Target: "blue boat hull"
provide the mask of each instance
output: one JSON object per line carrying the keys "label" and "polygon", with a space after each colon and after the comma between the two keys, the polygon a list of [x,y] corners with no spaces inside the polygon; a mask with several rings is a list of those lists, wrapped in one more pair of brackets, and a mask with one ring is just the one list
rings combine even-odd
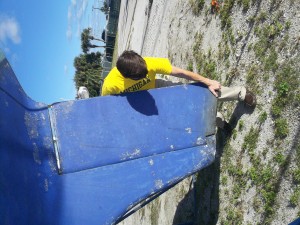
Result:
{"label": "blue boat hull", "polygon": [[123,219],[125,214],[149,197],[161,194],[186,177],[211,164],[215,156],[215,129],[216,99],[207,89],[198,84],[177,86],[133,93],[125,95],[100,97],[90,99],[55,103],[50,106],[33,101],[24,92],[3,53],[0,51],[0,161],[0,216],[1,224],[8,225],[51,225],[114,224]]}

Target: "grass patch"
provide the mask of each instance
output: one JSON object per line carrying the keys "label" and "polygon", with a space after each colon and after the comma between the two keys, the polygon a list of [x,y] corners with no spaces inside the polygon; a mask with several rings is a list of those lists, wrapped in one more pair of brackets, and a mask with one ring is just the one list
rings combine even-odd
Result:
{"label": "grass patch", "polygon": [[299,168],[294,171],[293,172],[293,179],[295,183],[299,184],[300,182],[300,168]]}
{"label": "grass patch", "polygon": [[264,215],[266,223],[270,223],[266,221],[270,221],[272,220],[272,216],[276,210],[275,203],[276,198],[277,194],[277,191],[275,190],[277,178],[273,169],[269,164],[265,168],[258,160],[258,163],[249,169],[248,173],[249,177],[253,182],[256,186],[257,190],[257,196],[255,197],[256,201],[254,205],[256,211],[260,211],[259,210],[260,207],[264,211]]}
{"label": "grass patch", "polygon": [[226,74],[226,79],[224,83],[225,86],[230,86],[234,78],[238,78],[240,75],[240,73],[237,67],[233,68],[229,71],[230,72]]}
{"label": "grass patch", "polygon": [[236,208],[232,208],[226,211],[228,212],[228,213],[226,217],[227,221],[224,221],[224,225],[228,225],[232,224],[239,225],[244,224],[242,223],[243,221],[243,211],[242,213],[241,209]]}
{"label": "grass patch", "polygon": [[256,17],[256,21],[259,22],[265,22],[267,18],[267,13],[264,11],[260,12],[260,14]]}
{"label": "grass patch", "polygon": [[[296,67],[295,62],[286,62],[280,69],[276,74],[275,79],[275,86],[276,96],[273,101],[271,110],[272,114],[275,118],[277,118],[281,116],[282,112],[285,108],[294,104],[298,104],[298,100],[300,81]],[[278,124],[279,126],[282,122],[282,121]]]}
{"label": "grass patch", "polygon": [[225,168],[223,169],[228,169],[231,165],[230,163],[233,156],[234,150],[232,147],[229,143],[227,143],[224,148],[224,151],[222,157],[222,169]]}
{"label": "grass patch", "polygon": [[244,126],[244,121],[242,120],[240,120],[238,124],[238,130],[241,131],[243,130]]}
{"label": "grass patch", "polygon": [[243,7],[243,11],[245,12],[248,11],[249,7],[250,9],[250,5],[251,1],[250,3],[251,0],[238,0],[238,4],[239,4]]}
{"label": "grass patch", "polygon": [[256,127],[256,129],[252,127],[251,128],[248,134],[244,137],[244,141],[242,145],[242,150],[247,152],[250,158],[252,164],[256,166],[259,161],[259,160],[255,155],[255,151],[256,149],[259,136],[259,131]]}
{"label": "grass patch", "polygon": [[224,60],[222,61],[228,60],[231,53],[230,47],[229,46],[227,42],[226,44],[226,41],[224,45],[223,42],[220,42],[218,46],[219,47],[218,56],[218,60]]}
{"label": "grass patch", "polygon": [[205,4],[205,0],[189,0],[189,3],[191,7],[192,11],[193,14],[195,15],[199,15],[203,9]]}
{"label": "grass patch", "polygon": [[259,82],[261,72],[260,71],[258,66],[257,65],[253,65],[247,70],[246,81],[246,85],[254,92],[259,92],[260,88]]}
{"label": "grass patch", "polygon": [[264,112],[260,114],[258,119],[259,123],[259,124],[263,124],[266,120],[267,118],[267,114],[264,110]]}
{"label": "grass patch", "polygon": [[277,164],[278,163],[279,166],[282,167],[286,164],[286,157],[280,152],[276,153],[276,154],[274,158],[274,160]]}
{"label": "grass patch", "polygon": [[202,49],[203,34],[198,32],[195,36],[195,43],[193,47],[193,55],[195,59],[198,73],[203,74],[204,76],[214,80],[218,80],[221,78],[220,77],[217,73],[217,64],[215,60],[213,59],[214,57],[212,54],[212,50],[210,49],[206,55]]}
{"label": "grass patch", "polygon": [[289,131],[287,119],[283,118],[279,118],[275,120],[275,137],[278,138],[282,139],[286,137],[288,135]]}
{"label": "grass patch", "polygon": [[220,11],[221,28],[224,29],[230,28],[232,24],[231,14],[233,6],[234,6],[235,0],[225,0],[223,6]]}
{"label": "grass patch", "polygon": [[299,185],[291,196],[290,198],[290,202],[293,207],[295,207],[299,205],[300,205],[300,187]]}
{"label": "grass patch", "polygon": [[[267,59],[270,61],[272,58],[274,62],[274,57],[277,59],[274,55],[274,51],[276,53],[274,46],[272,49],[271,48],[274,44],[274,40],[279,36],[284,29],[285,28],[289,28],[290,27],[277,20],[281,17],[278,14],[270,23],[255,27],[254,31],[256,35],[259,39],[255,44],[253,48],[253,49],[255,53],[256,57],[262,61],[266,61],[265,60],[266,55],[272,56],[271,59]],[[258,15],[257,20],[261,21],[265,21],[266,19],[266,15],[265,13]],[[269,52],[270,48],[272,53]],[[268,70],[270,70],[269,67]]]}
{"label": "grass patch", "polygon": [[278,64],[277,62],[278,56],[277,52],[273,46],[270,50],[270,51],[269,55],[265,58],[264,65],[264,70],[266,71],[270,71],[275,72],[278,68]]}
{"label": "grass patch", "polygon": [[300,143],[299,141],[296,147],[295,162],[295,163],[297,166],[296,168],[291,171],[293,179],[293,182],[298,186],[300,183]]}
{"label": "grass patch", "polygon": [[191,59],[188,63],[187,68],[188,71],[193,71],[193,62]]}
{"label": "grass patch", "polygon": [[237,136],[237,130],[235,128],[232,132],[232,136],[233,140],[235,140]]}

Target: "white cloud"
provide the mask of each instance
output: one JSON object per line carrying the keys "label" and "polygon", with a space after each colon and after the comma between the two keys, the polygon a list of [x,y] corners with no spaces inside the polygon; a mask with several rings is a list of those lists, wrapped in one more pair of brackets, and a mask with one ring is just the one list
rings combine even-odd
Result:
{"label": "white cloud", "polygon": [[68,26],[68,28],[66,32],[67,39],[70,40],[72,39],[72,27],[70,26]]}
{"label": "white cloud", "polygon": [[68,21],[72,20],[72,16],[73,18],[72,13],[72,8],[70,5],[68,8]]}
{"label": "white cloud", "polygon": [[72,16],[73,18],[72,9],[73,7],[70,5],[68,8],[68,17],[67,15],[68,21],[68,25],[66,33],[67,39],[70,40],[72,39]]}
{"label": "white cloud", "polygon": [[67,16],[68,20],[68,27],[66,33],[68,40],[71,40],[75,31],[76,36],[80,36],[83,18],[86,12],[88,5],[88,0],[71,0],[70,4],[68,8],[68,12]]}
{"label": "white cloud", "polygon": [[20,27],[17,21],[14,17],[8,17],[4,15],[0,16],[0,42],[1,40],[4,44],[8,40],[12,41],[15,44],[19,44],[21,41],[20,31]]}
{"label": "white cloud", "polygon": [[67,63],[66,65],[65,63],[64,68],[65,75],[68,75],[68,71],[69,71]]}
{"label": "white cloud", "polygon": [[77,12],[77,18],[80,22],[81,21],[84,14],[86,10],[88,1],[86,0],[82,0],[79,4],[79,6]]}

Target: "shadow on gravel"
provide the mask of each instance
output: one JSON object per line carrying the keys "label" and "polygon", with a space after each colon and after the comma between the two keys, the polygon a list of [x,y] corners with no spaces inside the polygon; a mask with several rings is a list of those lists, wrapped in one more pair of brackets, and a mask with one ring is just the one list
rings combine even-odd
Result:
{"label": "shadow on gravel", "polygon": [[181,202],[178,207],[174,218],[173,225],[205,225],[209,224],[211,225],[216,224],[218,220],[219,204],[219,195],[220,161],[220,157],[222,153],[224,144],[227,138],[225,134],[221,131],[218,131],[217,136],[217,151],[216,158],[213,164],[205,168],[199,172],[195,175],[196,179],[194,183],[193,182],[193,187],[186,196]]}
{"label": "shadow on gravel", "polygon": [[194,221],[193,223],[195,217],[194,212],[195,199],[194,192],[194,188],[192,188],[192,182],[190,186],[190,191],[188,192],[184,198],[178,205],[173,221],[173,225],[194,225]]}
{"label": "shadow on gravel", "polygon": [[[219,215],[219,207],[220,203],[219,194],[221,166],[221,158],[226,144],[228,140],[230,140],[232,133],[227,133],[219,129],[216,135],[217,140],[216,151],[216,158],[213,164],[205,168],[196,174],[197,180],[193,183],[193,187],[189,192],[179,205],[176,211],[173,223],[173,225],[213,225],[217,224]],[[255,110],[245,106],[245,103],[239,102],[236,107],[229,122],[232,128],[234,129],[238,123],[239,120],[243,114],[250,114]]]}
{"label": "shadow on gravel", "polygon": [[[229,125],[230,124],[232,129],[233,129],[237,126],[238,122],[240,119],[242,115],[247,114],[252,114],[255,109],[247,106],[242,102],[238,102],[236,108],[235,108],[229,121]],[[230,140],[231,135],[229,133],[230,136],[228,137]]]}
{"label": "shadow on gravel", "polygon": [[[219,129],[215,137],[217,137],[216,156],[214,163],[202,170],[196,174],[197,180],[193,183],[193,187],[179,205],[175,215],[173,225],[215,225],[218,223],[220,202],[219,195],[220,182],[221,164],[221,159],[226,143],[230,140],[232,133],[227,133]],[[290,167],[293,155],[295,155],[300,145],[299,141],[300,137],[300,128],[298,127],[290,149],[287,155],[285,163],[279,171],[275,184],[275,192],[278,193]],[[255,110],[245,106],[244,103],[238,103],[229,122],[232,128],[234,129],[238,123],[239,120],[243,114],[251,114]],[[266,224],[268,219],[267,217],[262,217],[261,224]]]}

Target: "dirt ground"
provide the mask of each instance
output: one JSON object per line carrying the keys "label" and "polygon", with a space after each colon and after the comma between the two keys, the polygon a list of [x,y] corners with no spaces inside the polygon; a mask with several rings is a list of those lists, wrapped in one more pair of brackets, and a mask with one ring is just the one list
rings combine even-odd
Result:
{"label": "dirt ground", "polygon": [[[284,118],[288,118],[289,132],[287,137],[277,142],[274,136],[274,125],[276,121],[270,114],[272,102],[276,96],[274,89],[275,78],[277,74],[273,72],[261,82],[261,74],[256,78],[261,88],[257,94],[258,107],[253,111],[249,111],[239,104],[235,103],[227,103],[222,105],[221,109],[227,120],[239,125],[235,130],[235,134],[229,137],[221,133],[218,146],[219,154],[214,165],[198,175],[206,184],[206,188],[197,181],[199,186],[201,197],[196,200],[204,202],[200,205],[194,202],[194,193],[191,186],[191,178],[186,179],[151,203],[119,224],[162,225],[181,224],[189,222],[196,224],[287,224],[300,215],[300,196],[295,207],[289,201],[299,188],[299,184],[292,182],[291,172],[296,166],[296,150],[299,145],[299,133],[300,109],[299,105],[285,109]],[[200,47],[205,57],[218,58],[223,47],[224,30],[219,16],[210,12],[210,1],[206,0],[202,13],[195,15],[193,9],[192,0],[122,0],[120,13],[118,37],[118,52],[119,56],[124,50],[132,49],[144,56],[165,57],[169,58],[172,64],[179,67],[193,69],[196,73],[199,68],[195,56],[195,46],[198,34],[202,33],[202,43]],[[220,81],[235,86],[246,86],[250,83],[247,77],[252,65],[260,65],[264,62],[258,60],[251,49],[258,40],[256,26],[262,26],[257,22],[251,25],[250,20],[264,14],[268,25],[276,15],[281,14],[281,20],[291,27],[287,30],[282,29],[277,39],[282,42],[288,34],[287,46],[278,53],[277,63],[282,66],[286,60],[299,59],[299,45],[295,44],[300,42],[300,5],[298,0],[278,1],[273,0],[265,1],[256,0],[247,11],[241,10],[241,6],[236,4],[231,11],[233,36],[236,44],[231,49],[228,61],[217,60],[217,67],[216,72]],[[232,165],[236,166],[241,165],[242,174],[247,177],[252,166],[251,157],[243,152],[242,146],[252,130],[259,130],[255,152],[272,170],[274,174],[280,173],[280,179],[276,180],[276,197],[274,201],[274,211],[271,215],[273,219],[269,221],[265,214],[266,204],[264,199],[260,193],[260,187],[245,178],[245,185],[237,199],[233,199],[235,188],[239,185],[237,181],[239,177],[231,174],[229,169],[225,168],[225,152],[228,146],[236,152],[229,159]],[[284,168],[274,163],[275,154],[280,148],[284,157],[289,160]],[[258,122],[265,111],[266,118],[262,124]],[[234,220],[242,223],[233,223]],[[296,69],[299,73],[299,65]],[[228,79],[232,74],[232,79]]]}

